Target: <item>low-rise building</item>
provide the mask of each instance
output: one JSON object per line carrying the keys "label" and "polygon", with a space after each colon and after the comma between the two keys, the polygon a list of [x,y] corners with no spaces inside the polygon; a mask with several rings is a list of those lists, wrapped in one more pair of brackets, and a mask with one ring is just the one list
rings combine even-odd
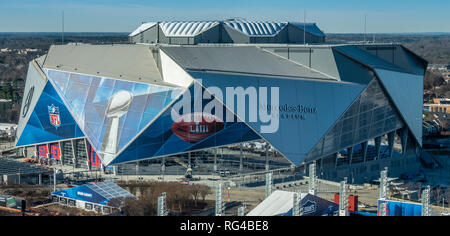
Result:
{"label": "low-rise building", "polygon": [[446,98],[434,98],[432,104],[424,104],[424,111],[426,111],[436,113],[445,113],[450,114],[450,99]]}

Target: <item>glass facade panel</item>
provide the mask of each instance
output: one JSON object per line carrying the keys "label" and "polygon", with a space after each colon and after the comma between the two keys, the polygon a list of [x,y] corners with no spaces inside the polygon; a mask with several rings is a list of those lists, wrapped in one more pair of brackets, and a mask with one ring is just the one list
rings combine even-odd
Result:
{"label": "glass facade panel", "polygon": [[390,103],[388,98],[381,87],[378,80],[374,78],[358,99],[351,105],[345,113],[315,147],[311,151],[306,160],[311,161],[317,158],[337,152],[343,149],[394,130],[404,127],[404,123],[393,106]]}
{"label": "glass facade panel", "polygon": [[101,77],[65,72],[50,70],[45,70],[49,80],[53,83],[78,124],[88,138],[94,148],[101,158],[108,154],[110,158],[116,154],[160,113],[165,109],[170,102],[182,92],[181,88],[169,87],[151,84],[144,84],[118,80],[111,78]]}
{"label": "glass facade panel", "polygon": [[[236,116],[233,123],[224,121],[212,114],[206,114],[217,119],[213,122],[207,122],[204,118],[206,113],[199,113],[204,116],[202,122],[174,122],[172,118],[172,109],[169,108],[162,114],[145,130],[122,152],[113,160],[112,164],[136,161],[146,159],[179,154],[187,152],[202,150],[214,147],[262,139],[243,122],[238,122]],[[196,115],[194,102],[198,101],[202,101],[201,107],[203,108],[215,98],[210,95],[211,99],[197,99],[194,86],[190,88],[190,93],[196,95],[191,97],[191,111],[182,113],[186,115]],[[226,114],[228,110],[225,106],[221,106],[222,114]],[[203,87],[200,94],[206,93]],[[177,101],[182,101],[182,96]]]}

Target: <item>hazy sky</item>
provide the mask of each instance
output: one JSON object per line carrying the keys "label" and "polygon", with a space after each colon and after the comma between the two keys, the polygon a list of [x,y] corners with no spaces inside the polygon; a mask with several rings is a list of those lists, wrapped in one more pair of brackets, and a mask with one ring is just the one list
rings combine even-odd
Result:
{"label": "hazy sky", "polygon": [[0,32],[50,32],[61,31],[61,17],[63,9],[65,14],[65,32],[131,32],[145,21],[190,20],[220,20],[237,17],[253,20],[303,21],[303,13],[306,9],[307,22],[315,22],[327,33],[360,33],[364,31],[364,16],[367,15],[367,32],[371,33],[410,32],[450,32],[450,0],[374,0],[370,1],[360,0],[237,0],[224,0],[218,1],[206,0],[65,0],[0,0]]}

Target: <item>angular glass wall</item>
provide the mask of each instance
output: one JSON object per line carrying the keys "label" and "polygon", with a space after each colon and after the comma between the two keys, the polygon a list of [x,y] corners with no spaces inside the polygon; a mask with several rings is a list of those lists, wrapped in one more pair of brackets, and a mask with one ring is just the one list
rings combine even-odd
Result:
{"label": "angular glass wall", "polygon": [[361,95],[350,107],[340,119],[335,124],[330,130],[313,149],[305,161],[312,161],[323,156],[337,152],[343,149],[389,132],[404,127],[404,123],[384,92],[378,80],[374,78]]}
{"label": "angular glass wall", "polygon": [[[197,84],[199,91],[193,86],[170,107],[166,110],[128,146],[115,158],[111,164],[115,164],[129,162],[156,157],[160,157],[217,147],[249,141],[262,139],[246,123],[242,122],[224,106],[220,102],[218,109],[222,110],[222,114],[230,113],[234,118],[234,122],[227,122],[218,117],[219,110],[213,109],[215,114],[208,114],[204,108],[212,102],[217,100],[203,88]],[[189,96],[190,102],[190,111],[183,111],[183,115],[179,120],[173,121],[172,112],[179,105],[183,103],[183,97],[189,94],[194,94]],[[196,117],[200,115],[203,117],[201,122],[185,121],[181,119],[188,115],[192,115]],[[196,112],[195,109],[199,105],[203,112]],[[209,117],[213,121],[207,121],[205,117]],[[209,99],[204,98],[208,95]]]}
{"label": "angular glass wall", "polygon": [[86,135],[90,142],[101,158],[107,163],[112,160],[117,153],[160,113],[174,99],[182,92],[181,88],[170,87],[151,84],[143,84],[109,78],[65,72],[54,70],[45,70],[49,79],[55,86],[80,127]]}
{"label": "angular glass wall", "polygon": [[70,113],[68,109],[55,90],[51,83],[47,83],[37,102],[23,131],[16,144],[18,146],[31,145],[33,144],[50,142],[72,138],[83,137],[84,135]]}

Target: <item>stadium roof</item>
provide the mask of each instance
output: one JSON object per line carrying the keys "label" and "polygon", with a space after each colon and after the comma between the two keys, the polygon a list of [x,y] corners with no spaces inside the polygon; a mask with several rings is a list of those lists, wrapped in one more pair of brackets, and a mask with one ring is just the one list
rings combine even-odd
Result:
{"label": "stadium roof", "polygon": [[319,29],[315,23],[308,23],[294,22],[290,22],[288,23],[298,28],[302,29],[306,29],[306,31],[314,35],[321,37],[325,37],[326,35]]}
{"label": "stadium roof", "polygon": [[334,47],[334,48],[348,56],[349,56],[361,63],[372,68],[386,69],[391,70],[402,72],[407,72],[406,70],[400,67],[386,61],[378,57],[356,47],[348,45],[344,45],[342,46],[338,46]]}
{"label": "stadium roof", "polygon": [[291,25],[301,29],[306,29],[307,32],[319,37],[325,37],[325,34],[319,29],[315,23],[288,22],[266,21],[252,21],[238,20],[232,19],[234,20],[218,21],[174,21],[152,22],[148,22],[144,23],[131,33],[128,35],[132,37],[151,28],[156,25],[159,25],[165,36],[170,37],[193,37],[206,31],[222,23],[227,26],[248,36],[256,37],[259,36],[272,36],[276,35],[288,25]]}
{"label": "stadium roof", "polygon": [[170,86],[174,85],[164,82],[158,69],[154,57],[152,56],[151,47],[143,45],[100,45],[78,44],[71,44],[69,45],[55,45],[51,47],[42,65],[43,68],[85,74],[107,77],[142,83],[156,84]]}
{"label": "stadium roof", "polygon": [[226,21],[225,24],[226,25],[249,36],[272,36],[277,34],[288,24],[285,22],[262,22],[240,21]]}
{"label": "stadium roof", "polygon": [[164,34],[168,37],[192,37],[197,35],[219,24],[219,22],[215,21],[190,21],[186,22],[164,22],[160,23],[161,30],[162,30]]}
{"label": "stadium roof", "polygon": [[211,46],[197,46],[193,47],[185,46],[181,47],[177,46],[164,46],[160,48],[166,53],[184,69],[189,71],[204,71],[224,73],[230,73],[253,74],[270,76],[287,77],[303,79],[338,80],[334,78],[311,69],[307,67],[293,62],[255,46],[239,46],[233,47]]}
{"label": "stadium roof", "polygon": [[131,37],[132,37],[140,33],[145,31],[150,28],[156,25],[158,23],[156,22],[147,22],[149,23],[144,23],[129,35]]}

